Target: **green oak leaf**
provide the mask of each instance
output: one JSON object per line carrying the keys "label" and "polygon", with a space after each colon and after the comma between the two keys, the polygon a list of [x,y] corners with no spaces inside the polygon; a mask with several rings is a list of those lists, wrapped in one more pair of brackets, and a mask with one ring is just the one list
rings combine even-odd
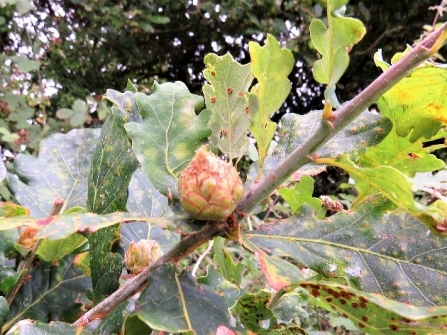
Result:
{"label": "green oak leaf", "polygon": [[[144,221],[135,221],[121,226],[121,237],[124,249],[127,249],[132,241],[137,242],[143,239],[147,239],[156,240],[164,253],[170,250],[180,239],[179,235],[176,231],[178,226],[176,224],[178,220],[173,214],[172,210],[168,204],[168,198],[164,196],[155,188],[141,169],[139,168],[134,174],[129,185],[129,196],[127,204],[127,209],[131,212],[137,212],[151,219]],[[167,229],[168,226],[176,227],[175,229]]]}
{"label": "green oak leaf", "polygon": [[8,115],[7,120],[11,121],[16,122],[15,127],[17,129],[29,129],[30,127],[28,120],[34,116],[35,109],[30,107],[26,99],[26,95],[19,95],[12,92],[5,91],[7,92],[2,92],[2,100],[8,104],[8,108],[10,112]]}
{"label": "green oak leaf", "polygon": [[424,63],[383,95],[378,101],[378,107],[382,115],[389,117],[393,122],[396,128],[396,132],[398,136],[405,137],[409,136],[409,141],[414,142],[422,137],[429,140],[436,136],[440,129],[447,124],[447,82],[445,78],[447,75],[447,69],[440,67],[428,63]]}
{"label": "green oak leaf", "polygon": [[17,56],[11,56],[10,59],[17,64],[18,70],[25,73],[34,71],[39,70],[40,66],[41,66],[41,62],[39,61],[30,60],[28,57],[19,55],[15,55]]}
{"label": "green oak leaf", "polygon": [[33,268],[30,273],[30,279],[23,284],[16,297],[10,307],[10,311],[8,324],[13,325],[23,318],[29,318],[42,321],[53,320],[59,320],[68,322],[72,322],[78,318],[83,307],[80,301],[85,298],[85,291],[91,287],[91,281],[83,272],[74,266],[72,257],[67,257],[60,260],[56,264],[46,263],[42,263]]}
{"label": "green oak leaf", "polygon": [[299,182],[295,184],[292,188],[281,188],[278,190],[281,196],[289,205],[292,213],[297,213],[305,203],[311,206],[315,213],[318,213],[321,209],[322,203],[320,199],[311,197],[314,190],[314,180],[312,177],[304,175],[301,178]]}
{"label": "green oak leaf", "polygon": [[40,260],[44,261],[49,262],[60,259],[70,254],[76,250],[87,244],[87,239],[83,236],[76,233],[62,239],[54,240],[45,239],[40,243],[36,253],[39,257]]}
{"label": "green oak leaf", "polygon": [[142,118],[139,110],[134,98],[134,94],[137,93],[137,89],[132,83],[128,81],[126,88],[127,90],[123,93],[115,90],[109,89],[105,93],[104,98],[112,103],[120,110],[121,114],[119,114],[124,121],[127,122],[132,121],[137,122],[141,122]]}
{"label": "green oak leaf", "polygon": [[0,296],[0,329],[2,328],[7,317],[9,310],[9,305],[6,299],[2,296]]}
{"label": "green oak leaf", "polygon": [[[257,334],[268,334],[268,331],[273,330],[277,324],[277,320],[271,309],[267,308],[268,303],[271,299],[271,293],[261,291],[255,294],[247,293],[239,298],[237,305],[235,307],[235,312],[238,314],[240,321],[245,328],[254,332]],[[263,327],[262,323],[268,321],[268,329]]]}
{"label": "green oak leaf", "polygon": [[349,63],[349,58],[348,54],[351,48],[362,39],[366,32],[365,28],[361,21],[353,18],[344,17],[342,8],[349,0],[327,0],[327,16],[328,26],[326,27],[322,20],[313,20],[310,25],[310,35],[313,43],[318,52],[321,54],[321,58],[314,63],[313,72],[315,80],[322,84],[327,84],[329,88],[335,86],[347,68]]}
{"label": "green oak leaf", "polygon": [[236,262],[230,252],[224,247],[225,239],[218,237],[214,239],[213,251],[214,249],[214,256],[213,258],[217,266],[218,270],[226,280],[237,285],[241,285],[241,284],[245,270],[245,266],[240,262]]}
{"label": "green oak leaf", "polygon": [[25,216],[30,214],[29,211],[26,207],[20,206],[14,203],[10,202],[1,202],[0,205],[0,217],[8,217]]}
{"label": "green oak leaf", "polygon": [[133,149],[145,173],[153,185],[164,195],[171,193],[173,197],[178,197],[177,183],[180,173],[188,164],[202,141],[210,135],[211,131],[206,125],[210,114],[204,110],[197,117],[195,113],[203,107],[203,98],[190,93],[185,84],[181,82],[172,83],[154,84],[152,95],[137,93],[133,96],[143,118],[143,123],[130,122],[125,125],[126,130],[132,140]]}
{"label": "green oak leaf", "polygon": [[180,274],[176,273],[173,264],[160,266],[154,269],[148,282],[147,286],[141,294],[135,305],[135,309],[126,320],[125,325],[126,333],[132,329],[131,324],[144,324],[150,329],[167,332],[178,333],[193,332],[196,334],[215,334],[218,327],[224,325],[229,327],[230,320],[227,306],[220,296],[208,290],[205,286],[197,284],[193,278],[185,271]]}
{"label": "green oak leaf", "polygon": [[250,98],[253,94],[256,97],[258,106],[257,110],[251,111],[252,119],[250,130],[256,140],[260,165],[262,165],[266,156],[272,139],[275,133],[277,125],[275,122],[270,121],[270,116],[278,110],[284,102],[291,89],[291,84],[288,77],[294,66],[294,59],[291,50],[281,48],[278,42],[272,35],[268,34],[264,48],[255,42],[249,42],[249,53],[250,51],[252,73],[259,83],[250,90]]}
{"label": "green oak leaf", "polygon": [[356,186],[359,193],[358,202],[373,193],[380,192],[388,199],[400,207],[410,210],[414,208],[413,194],[411,188],[408,178],[398,170],[392,166],[382,165],[374,167],[361,167],[356,165],[349,159],[348,155],[343,155],[335,159],[319,159],[319,161],[328,164],[339,167],[349,173],[352,178],[356,181]]}
{"label": "green oak leaf", "polygon": [[363,166],[373,167],[383,165],[391,166],[410,177],[414,177],[416,173],[425,172],[429,172],[441,169],[445,166],[445,162],[430,153],[439,146],[425,144],[419,139],[413,142],[409,141],[409,136],[403,137],[399,136],[396,132],[396,128],[394,126],[392,130],[378,145],[372,147],[368,147],[365,152],[358,159],[360,164]]}
{"label": "green oak leaf", "polygon": [[446,333],[441,330],[447,322],[447,306],[435,307],[419,307],[406,303],[396,301],[376,293],[366,293],[349,286],[323,281],[316,282],[304,282],[299,285],[308,290],[313,296],[326,302],[336,311],[353,321],[354,325],[360,330],[368,334],[435,334],[439,334]]}
{"label": "green oak leaf", "polygon": [[233,308],[236,304],[239,298],[247,292],[236,284],[232,282],[227,280],[219,273],[218,273],[214,267],[209,266],[207,270],[206,276],[201,277],[197,278],[198,283],[206,285],[212,289],[212,291],[216,293],[224,299],[229,308]]}
{"label": "green oak leaf", "polygon": [[87,199],[87,178],[94,149],[99,137],[100,129],[82,129],[71,131],[66,134],[54,134],[43,140],[40,145],[39,156],[35,158],[24,154],[19,154],[14,161],[15,169],[20,179],[10,173],[9,178],[10,184],[17,200],[22,206],[27,207],[32,215],[48,217],[56,199],[61,199],[65,202],[64,209],[80,205],[84,207]]}
{"label": "green oak leaf", "polygon": [[0,293],[1,291],[3,295],[9,293],[16,284],[20,278],[20,274],[12,268],[6,266],[0,265]]}
{"label": "green oak leaf", "polygon": [[132,81],[128,79],[127,83],[126,84],[126,88],[125,90],[130,92],[133,93],[137,93],[138,91],[138,90],[137,86],[133,83],[132,82]]}
{"label": "green oak leaf", "polygon": [[[98,334],[118,334],[122,331],[122,326],[127,315],[127,312],[130,307],[128,301],[123,301],[117,306],[107,315],[101,320],[101,324],[94,328],[93,334],[97,335]],[[82,335],[84,335],[84,328],[82,331]]]}
{"label": "green oak leaf", "polygon": [[250,109],[256,108],[249,105],[248,96],[248,90],[253,80],[252,70],[250,64],[242,65],[235,61],[231,55],[218,56],[214,54],[207,54],[204,59],[206,67],[203,73],[208,83],[203,86],[203,91],[205,98],[206,107],[211,112],[208,124],[212,131],[210,139],[213,144],[223,153],[228,155],[230,159],[237,158],[245,154],[249,143],[247,133],[250,126]]}
{"label": "green oak leaf", "polygon": [[423,222],[433,233],[442,235],[444,231],[443,227],[436,229],[437,226],[444,221],[447,215],[447,211],[435,206],[425,206],[414,201],[410,181],[402,172],[392,166],[384,165],[373,167],[361,167],[357,165],[345,154],[340,156],[336,159],[324,159],[326,158],[317,159],[318,162],[339,167],[349,173],[352,178],[356,181],[356,187],[359,194],[353,205],[353,207],[368,196],[378,192],[395,204],[395,206],[409,213]]}
{"label": "green oak leaf", "polygon": [[[353,211],[343,211],[323,220],[316,219],[308,208],[298,215],[272,224],[266,224],[253,231],[243,233],[242,240],[244,247],[258,254],[262,271],[277,290],[300,282],[300,269],[304,267],[310,268],[326,278],[337,278],[338,282],[345,282],[367,292],[378,293],[399,301],[421,306],[447,305],[447,263],[443,261],[447,255],[447,240],[432,234],[427,234],[427,228],[413,217],[401,211],[391,211],[395,206],[388,200],[378,195],[367,198]],[[278,257],[291,265],[286,267],[274,259],[264,264],[264,257],[260,257],[259,251],[263,251],[269,258]]]}
{"label": "green oak leaf", "polygon": [[173,210],[169,207],[168,198],[159,192],[150,181],[141,168],[138,168],[133,175],[129,184],[129,195],[126,206],[127,210],[130,212],[140,213],[148,217],[163,216],[173,214]]}
{"label": "green oak leaf", "polygon": [[[129,120],[141,120],[140,112],[135,106],[134,96],[132,92],[121,93],[110,89],[105,97],[115,103],[103,126],[102,131],[93,156],[89,176],[87,206],[87,211],[99,214],[104,214],[125,211],[128,197],[128,186],[132,176],[139,164],[132,149],[132,143],[124,128]],[[119,288],[119,280],[123,266],[123,261],[121,255],[113,249],[119,245],[120,225],[113,225],[87,235],[90,247],[90,260],[93,291],[90,297],[96,304]]]}
{"label": "green oak leaf", "polygon": [[100,229],[112,226],[126,221],[147,220],[151,222],[159,222],[161,226],[163,220],[144,216],[139,213],[117,212],[107,214],[85,213],[78,213],[58,215],[44,218],[40,217],[32,216],[8,218],[2,218],[2,225],[0,225],[0,230],[6,231],[23,226],[29,226],[39,229],[36,238],[60,239],[65,238],[74,233],[87,231],[94,232]]}
{"label": "green oak leaf", "polygon": [[[78,327],[65,322],[53,321],[49,323],[41,322],[42,321],[29,320],[29,322],[23,322],[18,324],[14,326],[14,331],[11,331],[7,334],[14,335],[53,335],[72,334],[76,334]],[[89,329],[90,325],[89,326],[82,328],[82,335],[93,335],[97,333]]]}

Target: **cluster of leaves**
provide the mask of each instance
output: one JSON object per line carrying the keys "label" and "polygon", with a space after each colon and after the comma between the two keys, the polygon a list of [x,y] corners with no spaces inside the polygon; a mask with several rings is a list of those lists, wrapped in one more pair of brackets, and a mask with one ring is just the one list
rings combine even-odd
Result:
{"label": "cluster of leaves", "polygon": [[[3,332],[14,334],[118,333],[135,334],[155,331],[206,334],[287,334],[308,333],[304,306],[311,302],[331,313],[338,313],[351,321],[350,328],[374,334],[403,332],[421,334],[437,332],[447,324],[445,246],[447,205],[438,185],[426,185],[418,190],[431,192],[433,203],[416,203],[411,186],[420,181],[419,173],[433,173],[446,167],[432,152],[446,146],[437,142],[446,136],[445,67],[424,60],[435,53],[447,36],[445,25],[430,35],[422,44],[395,56],[388,65],[378,52],[374,62],[385,71],[371,89],[366,89],[360,105],[339,104],[335,85],[349,64],[348,51],[366,32],[361,21],[343,16],[346,0],[328,0],[326,21],[314,21],[310,27],[312,41],[323,57],[314,66],[316,80],[326,85],[324,110],[301,116],[289,114],[283,117],[276,141],[272,141],[277,130],[269,117],[281,106],[292,88],[287,78],[294,65],[293,55],[269,34],[263,46],[253,42],[249,44],[250,63],[242,65],[230,55],[209,54],[205,58],[203,97],[192,93],[183,82],[154,84],[151,94],[141,93],[130,81],[124,93],[109,89],[104,97],[114,104],[102,129],[83,129],[50,136],[42,141],[38,158],[21,154],[14,160],[16,175],[8,174],[10,187],[20,205],[2,202],[0,230],[0,323]],[[201,222],[193,220],[179,209],[177,186],[180,174],[191,160],[195,151],[204,141],[235,163],[251,149],[253,160],[245,184],[247,192],[228,222]],[[237,218],[241,259],[255,257],[265,281],[255,287],[251,279],[257,272],[249,262],[237,262],[222,238],[214,239],[214,266],[207,267],[205,276],[195,279],[187,269],[181,271],[172,265],[217,235],[224,235]],[[331,205],[334,215],[324,215],[328,202],[313,198],[313,176],[329,165],[341,168],[353,178],[358,193],[349,211]],[[153,265],[132,278],[123,272],[123,257],[130,244],[145,239],[156,240],[165,254]],[[278,192],[289,215],[280,220],[258,220],[271,193]],[[381,115],[363,109],[376,101]],[[253,134],[257,147],[251,146],[247,133]],[[140,287],[142,291],[137,298],[129,298]],[[70,119],[67,109],[59,112]],[[421,55],[419,62],[406,64]]]}

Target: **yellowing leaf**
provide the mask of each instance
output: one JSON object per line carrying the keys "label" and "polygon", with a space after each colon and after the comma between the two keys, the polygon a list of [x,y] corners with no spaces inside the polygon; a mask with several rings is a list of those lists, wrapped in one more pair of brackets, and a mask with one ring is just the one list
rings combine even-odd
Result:
{"label": "yellowing leaf", "polygon": [[430,207],[425,206],[414,201],[410,184],[408,179],[404,174],[394,167],[382,165],[373,168],[369,167],[360,167],[353,163],[347,155],[343,155],[335,160],[326,158],[317,159],[316,162],[320,163],[333,165],[343,169],[356,181],[356,187],[359,193],[354,205],[358,204],[371,194],[379,193],[393,203],[397,207],[407,212],[422,222],[431,229],[434,234],[442,234],[443,232],[436,228],[444,220],[447,213],[438,208]]}
{"label": "yellowing leaf", "polygon": [[403,137],[398,136],[394,127],[390,133],[378,145],[367,148],[365,153],[359,158],[362,163],[362,167],[366,165],[372,167],[383,165],[388,165],[393,167],[410,177],[414,177],[417,172],[429,172],[443,168],[445,163],[430,153],[433,147],[425,145],[419,140],[413,143],[409,142],[409,136]]}
{"label": "yellowing leaf", "polygon": [[408,76],[402,80],[391,89],[378,100],[378,106],[381,114],[390,118],[395,124],[397,134],[402,137],[409,135],[410,142],[414,142],[422,137],[429,140],[436,135],[442,126],[447,124],[447,69],[426,64],[416,69]]}
{"label": "yellowing leaf", "polygon": [[262,167],[265,158],[276,129],[276,123],[270,121],[270,116],[280,108],[289,93],[291,89],[291,84],[287,77],[290,73],[294,64],[294,59],[290,50],[282,49],[277,41],[272,35],[268,35],[264,48],[257,43],[253,42],[249,42],[249,49],[251,60],[252,72],[259,83],[250,90],[250,96],[254,95],[257,99],[258,109],[251,112],[252,116],[252,123],[250,130],[256,140],[259,156],[260,166]]}

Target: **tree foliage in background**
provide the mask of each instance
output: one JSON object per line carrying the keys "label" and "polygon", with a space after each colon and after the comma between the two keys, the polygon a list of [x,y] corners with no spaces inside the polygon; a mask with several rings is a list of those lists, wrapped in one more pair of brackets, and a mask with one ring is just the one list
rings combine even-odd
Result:
{"label": "tree foliage in background", "polygon": [[[16,152],[26,149],[32,152],[38,148],[38,143],[51,133],[81,126],[95,126],[104,121],[106,109],[99,101],[109,87],[122,91],[128,78],[147,90],[155,79],[159,82],[180,80],[187,84],[192,92],[200,92],[204,79],[201,73],[204,56],[213,51],[222,54],[229,52],[241,63],[248,62],[248,42],[253,40],[262,41],[269,32],[291,50],[297,63],[289,77],[292,84],[291,92],[274,121],[285,111],[302,114],[321,107],[322,90],[312,77],[310,68],[317,55],[305,33],[312,19],[323,17],[323,1],[225,1],[218,3],[211,1],[199,1],[195,6],[189,1],[96,1],[92,2],[72,1],[32,1],[26,0],[4,1],[0,3],[0,38],[2,90],[0,96],[2,146]],[[360,18],[365,24],[368,34],[352,51],[351,66],[338,84],[343,89],[341,95],[343,101],[349,99],[370,82],[379,73],[369,60],[379,45],[383,48],[385,55],[393,55],[404,43],[418,38],[422,27],[433,14],[427,8],[437,4],[435,0],[413,1],[399,1],[393,4],[370,0],[356,1],[347,4],[347,14]]]}

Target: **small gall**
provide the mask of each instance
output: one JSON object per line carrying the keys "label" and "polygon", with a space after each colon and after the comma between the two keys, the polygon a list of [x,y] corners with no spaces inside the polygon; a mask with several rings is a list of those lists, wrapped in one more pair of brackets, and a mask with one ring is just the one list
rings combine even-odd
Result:
{"label": "small gall", "polygon": [[227,130],[226,129],[222,129],[220,133],[220,138],[221,138],[227,135]]}
{"label": "small gall", "polygon": [[247,106],[244,108],[244,111],[247,115],[249,112],[249,107]]}
{"label": "small gall", "polygon": [[226,90],[227,94],[229,94],[229,95],[233,93],[233,88],[232,87],[228,87]]}
{"label": "small gall", "polygon": [[215,103],[216,101],[216,96],[215,98],[214,96],[210,98],[211,103]]}
{"label": "small gall", "polygon": [[216,74],[216,72],[215,71],[211,71],[211,76],[213,76],[213,78]]}

